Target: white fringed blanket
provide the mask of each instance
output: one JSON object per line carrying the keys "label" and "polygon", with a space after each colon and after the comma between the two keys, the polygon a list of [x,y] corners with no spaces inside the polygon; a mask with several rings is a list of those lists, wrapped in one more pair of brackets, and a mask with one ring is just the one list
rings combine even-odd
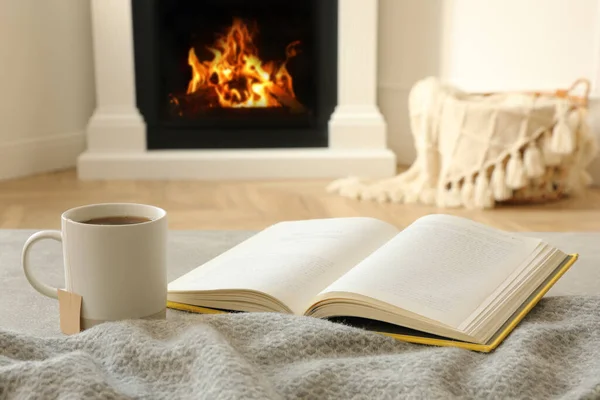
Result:
{"label": "white fringed blanket", "polygon": [[393,178],[376,182],[364,182],[357,178],[348,178],[333,182],[327,190],[352,198],[411,203],[417,202],[444,207],[490,208],[497,203],[517,199],[542,199],[555,192],[568,193],[577,192],[590,183],[590,178],[585,169],[597,153],[597,145],[589,130],[585,105],[576,101],[565,91],[560,95],[533,93],[503,93],[488,95],[470,94],[442,84],[437,78],[427,78],[415,84],[409,95],[409,109],[413,138],[417,153],[416,160],[409,170]]}

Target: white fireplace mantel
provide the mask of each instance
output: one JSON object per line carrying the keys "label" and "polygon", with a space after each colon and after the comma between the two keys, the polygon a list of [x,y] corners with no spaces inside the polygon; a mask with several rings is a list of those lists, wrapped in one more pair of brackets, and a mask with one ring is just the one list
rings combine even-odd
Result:
{"label": "white fireplace mantel", "polygon": [[354,175],[369,177],[391,177],[396,171],[396,156],[387,148],[386,123],[377,106],[377,42],[378,0],[339,0],[338,87],[338,104],[329,122],[329,146],[322,148],[292,149],[186,150],[147,150],[145,123],[136,106],[131,1],[119,0],[91,0],[92,8],[97,107],[87,127],[87,149],[78,159],[78,174],[81,179],[264,179],[291,178],[333,178]]}

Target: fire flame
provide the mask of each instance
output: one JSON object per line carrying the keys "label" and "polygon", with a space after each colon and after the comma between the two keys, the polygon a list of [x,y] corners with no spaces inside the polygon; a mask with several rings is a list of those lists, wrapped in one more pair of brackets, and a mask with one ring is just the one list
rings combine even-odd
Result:
{"label": "fire flame", "polygon": [[286,99],[291,99],[297,103],[293,87],[293,79],[286,67],[287,62],[298,54],[299,41],[291,42],[286,48],[286,58],[284,62],[277,63],[272,61],[263,64],[258,55],[258,50],[253,41],[254,38],[247,25],[239,18],[235,18],[232,25],[228,30],[226,34],[219,37],[213,47],[206,47],[214,55],[212,60],[203,61],[199,60],[193,47],[188,52],[188,63],[192,70],[192,77],[188,85],[187,91],[188,95],[204,89],[211,88],[215,90],[220,107],[242,108],[263,107],[282,107]]}

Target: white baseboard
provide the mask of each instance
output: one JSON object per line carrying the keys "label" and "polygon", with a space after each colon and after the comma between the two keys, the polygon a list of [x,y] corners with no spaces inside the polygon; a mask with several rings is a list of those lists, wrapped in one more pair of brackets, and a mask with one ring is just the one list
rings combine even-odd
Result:
{"label": "white baseboard", "polygon": [[379,178],[393,176],[396,172],[395,155],[388,149],[340,150],[324,149],[220,150],[156,150],[136,153],[132,152],[113,152],[107,153],[87,151],[79,156],[77,172],[80,179],[145,179],[226,180],[263,179],[285,179],[338,178],[352,175]]}
{"label": "white baseboard", "polygon": [[85,134],[83,130],[74,133],[55,135],[51,136],[6,143],[0,143],[0,180],[13,178],[72,167],[76,165],[77,158],[85,149]]}

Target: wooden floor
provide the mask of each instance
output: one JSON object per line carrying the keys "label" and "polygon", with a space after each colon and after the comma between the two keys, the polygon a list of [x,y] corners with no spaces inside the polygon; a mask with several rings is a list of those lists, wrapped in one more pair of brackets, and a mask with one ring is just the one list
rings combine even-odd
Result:
{"label": "wooden floor", "polygon": [[84,204],[106,202],[140,202],[160,206],[168,211],[170,229],[223,229],[256,230],[283,220],[334,217],[369,216],[388,221],[399,227],[404,227],[423,215],[439,212],[460,215],[504,229],[518,231],[589,231],[600,230],[600,189],[590,191],[583,197],[537,206],[505,207],[489,211],[451,210],[418,205],[384,204],[355,201],[328,194],[323,190],[328,181],[210,182],[166,181],[101,181],[85,182],[77,180],[74,169],[39,176],[0,182],[0,228],[6,229],[19,228],[60,228],[60,214],[67,209]]}

